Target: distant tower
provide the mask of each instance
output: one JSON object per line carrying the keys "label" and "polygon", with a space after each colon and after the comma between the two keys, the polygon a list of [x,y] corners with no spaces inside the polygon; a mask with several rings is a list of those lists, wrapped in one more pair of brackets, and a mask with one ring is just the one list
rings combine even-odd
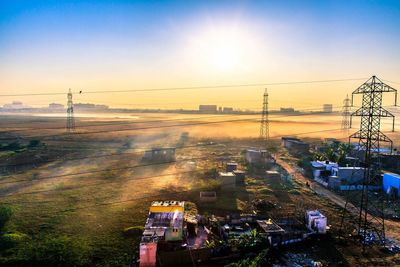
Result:
{"label": "distant tower", "polygon": [[342,130],[346,130],[350,128],[350,119],[351,111],[350,113],[351,104],[350,100],[348,96],[349,95],[347,95],[343,102],[342,113],[342,124],[341,126]]}
{"label": "distant tower", "polygon": [[266,88],[263,97],[263,106],[261,123],[260,128],[260,139],[266,144],[269,139],[269,127],[268,108],[268,93]]}
{"label": "distant tower", "polygon": [[72,93],[70,88],[67,97],[68,100],[67,105],[67,122],[66,126],[67,132],[73,132],[75,129],[75,125],[73,109]]}

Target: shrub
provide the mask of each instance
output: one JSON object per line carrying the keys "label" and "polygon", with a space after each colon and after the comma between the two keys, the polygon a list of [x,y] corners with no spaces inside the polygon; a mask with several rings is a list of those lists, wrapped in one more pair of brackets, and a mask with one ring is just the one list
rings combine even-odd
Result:
{"label": "shrub", "polygon": [[128,227],[123,230],[123,232],[124,236],[129,237],[136,237],[140,236],[143,232],[144,231],[144,227],[142,226],[131,226],[133,227]]}
{"label": "shrub", "polygon": [[36,241],[31,249],[30,261],[37,263],[38,266],[83,266],[88,264],[89,260],[88,254],[89,248],[86,244],[81,241],[65,236],[60,236],[56,237],[49,237],[41,241]]}
{"label": "shrub", "polygon": [[1,232],[7,222],[11,217],[12,213],[12,211],[11,207],[3,205],[4,206],[0,206],[0,232]]}
{"label": "shrub", "polygon": [[14,233],[7,233],[0,236],[0,250],[3,250],[12,248],[16,246],[21,242],[25,240],[27,240],[28,236],[22,233],[16,232]]}
{"label": "shrub", "polygon": [[28,147],[36,147],[40,144],[40,140],[30,140],[29,145],[28,143]]}

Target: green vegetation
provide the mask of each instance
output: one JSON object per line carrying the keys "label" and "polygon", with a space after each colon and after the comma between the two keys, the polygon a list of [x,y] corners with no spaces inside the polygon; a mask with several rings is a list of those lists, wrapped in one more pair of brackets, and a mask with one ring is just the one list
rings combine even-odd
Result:
{"label": "green vegetation", "polygon": [[142,226],[131,226],[133,227],[128,227],[123,230],[123,232],[124,236],[129,237],[137,237],[141,236],[144,230],[144,227]]}
{"label": "green vegetation", "polygon": [[3,205],[1,206],[0,207],[0,232],[1,234],[5,225],[11,217],[12,213],[12,211],[11,207]]}
{"label": "green vegetation", "polygon": [[266,263],[266,258],[268,251],[268,249],[266,249],[261,252],[255,257],[253,258],[250,257],[243,259],[240,261],[236,263],[232,263],[225,266],[226,267],[257,267],[264,266]]}
{"label": "green vegetation", "polygon": [[328,161],[336,162],[340,165],[345,165],[346,163],[346,157],[348,153],[349,153],[351,148],[349,144],[336,142],[331,143],[330,145],[326,144],[325,146],[322,151],[323,152],[317,152],[313,153],[312,158],[314,160],[330,160]]}

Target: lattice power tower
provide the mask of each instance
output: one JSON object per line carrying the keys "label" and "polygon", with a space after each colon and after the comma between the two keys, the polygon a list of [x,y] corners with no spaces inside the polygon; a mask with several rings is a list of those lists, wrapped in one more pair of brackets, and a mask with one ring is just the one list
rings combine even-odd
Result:
{"label": "lattice power tower", "polygon": [[348,96],[349,95],[347,95],[343,102],[342,113],[342,124],[341,126],[342,130],[348,130],[350,127],[350,121],[351,111],[350,113],[351,104],[350,100]]}
{"label": "lattice power tower", "polygon": [[268,93],[266,88],[263,97],[263,106],[261,122],[260,127],[260,138],[264,143],[266,145],[269,139],[269,121],[268,114],[269,116],[268,107]]}
{"label": "lattice power tower", "polygon": [[67,132],[74,132],[75,128],[74,114],[73,109],[72,92],[70,88],[67,97],[68,100],[67,105],[67,121],[66,126]]}
{"label": "lattice power tower", "polygon": [[349,139],[358,139],[358,150],[360,161],[360,166],[365,168],[363,177],[362,190],[359,194],[361,198],[358,201],[359,216],[358,221],[358,233],[364,248],[367,242],[367,235],[374,234],[383,245],[385,238],[384,209],[385,202],[383,198],[376,202],[369,201],[368,188],[374,185],[382,185],[379,160],[379,153],[381,149],[380,142],[386,142],[392,150],[392,141],[384,134],[380,131],[380,124],[381,118],[386,117],[392,118],[393,122],[392,131],[394,131],[394,115],[382,107],[383,93],[395,93],[395,105],[397,105],[397,90],[385,84],[375,76],[373,76],[353,92],[351,102],[353,106],[354,95],[362,94],[362,106],[351,115],[350,120],[350,128],[352,121],[352,117],[356,116],[360,117],[360,130],[350,136]]}

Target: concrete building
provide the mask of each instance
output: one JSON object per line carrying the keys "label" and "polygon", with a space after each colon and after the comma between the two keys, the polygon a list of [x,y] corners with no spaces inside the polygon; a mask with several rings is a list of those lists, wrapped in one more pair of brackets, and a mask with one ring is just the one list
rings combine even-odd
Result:
{"label": "concrete building", "polygon": [[175,150],[177,150],[173,147],[168,147],[164,148],[154,148],[145,152],[143,158],[141,158],[145,161],[147,161],[166,162],[175,161]]}
{"label": "concrete building", "polygon": [[233,108],[231,107],[223,107],[223,113],[232,113],[233,112]]}
{"label": "concrete building", "polygon": [[269,220],[257,220],[257,227],[261,235],[265,236],[271,246],[287,245],[290,244],[301,242],[308,238],[312,231],[308,230],[306,226],[295,218],[282,218],[278,220],[267,219]]}
{"label": "concrete building", "polygon": [[246,161],[250,164],[260,164],[266,167],[271,165],[275,162],[273,158],[269,156],[267,150],[248,149],[247,148],[245,158],[246,156]]}
{"label": "concrete building", "polygon": [[238,163],[234,162],[230,162],[226,164],[226,172],[232,172],[238,169]]}
{"label": "concrete building", "polygon": [[221,189],[224,190],[230,190],[235,188],[236,186],[236,177],[234,173],[230,172],[219,172],[219,174],[217,180],[221,182]]}
{"label": "concrete building", "polygon": [[151,205],[140,244],[140,267],[155,267],[157,260],[156,256],[158,247],[160,243],[171,242],[178,242],[182,243],[184,226],[184,201],[154,201]]}
{"label": "concrete building", "polygon": [[77,103],[75,104],[74,105],[74,109],[81,110],[95,111],[100,110],[106,110],[110,108],[106,105],[102,105],[87,103]]}
{"label": "concrete building", "polygon": [[204,113],[217,113],[217,105],[199,105],[199,112]]}
{"label": "concrete building", "polygon": [[246,175],[245,171],[239,170],[234,170],[233,172],[236,177],[236,185],[243,185],[245,183],[245,179]]}
{"label": "concrete building", "polygon": [[323,104],[323,112],[330,113],[334,112],[333,111],[333,105],[331,104]]}
{"label": "concrete building", "polygon": [[383,190],[388,194],[393,196],[400,197],[400,176],[399,174],[391,173],[385,173],[383,177]]}
{"label": "concrete building", "polygon": [[22,102],[18,101],[13,101],[13,102],[8,104],[4,104],[3,107],[5,109],[21,109],[28,108],[28,106],[25,106]]}
{"label": "concrete building", "polygon": [[304,154],[308,154],[309,152],[309,144],[304,142],[297,138],[289,137],[282,137],[282,146],[286,148],[290,153],[297,155]]}
{"label": "concrete building", "polygon": [[54,109],[52,110],[56,109],[57,110],[64,109],[64,105],[62,104],[54,103],[50,103],[49,105],[49,109]]}
{"label": "concrete building", "polygon": [[306,226],[307,228],[315,233],[320,234],[324,234],[326,233],[327,223],[327,218],[317,210],[309,210],[311,211],[306,211],[305,220],[306,218]]}
{"label": "concrete building", "polygon": [[340,167],[337,163],[328,161],[312,161],[311,166],[314,180],[327,187],[334,189],[344,189],[340,187],[351,185],[358,185],[362,183],[364,176],[365,169],[360,167]]}
{"label": "concrete building", "polygon": [[281,113],[294,113],[295,111],[295,109],[290,107],[289,108],[285,108],[281,107],[280,110]]}

